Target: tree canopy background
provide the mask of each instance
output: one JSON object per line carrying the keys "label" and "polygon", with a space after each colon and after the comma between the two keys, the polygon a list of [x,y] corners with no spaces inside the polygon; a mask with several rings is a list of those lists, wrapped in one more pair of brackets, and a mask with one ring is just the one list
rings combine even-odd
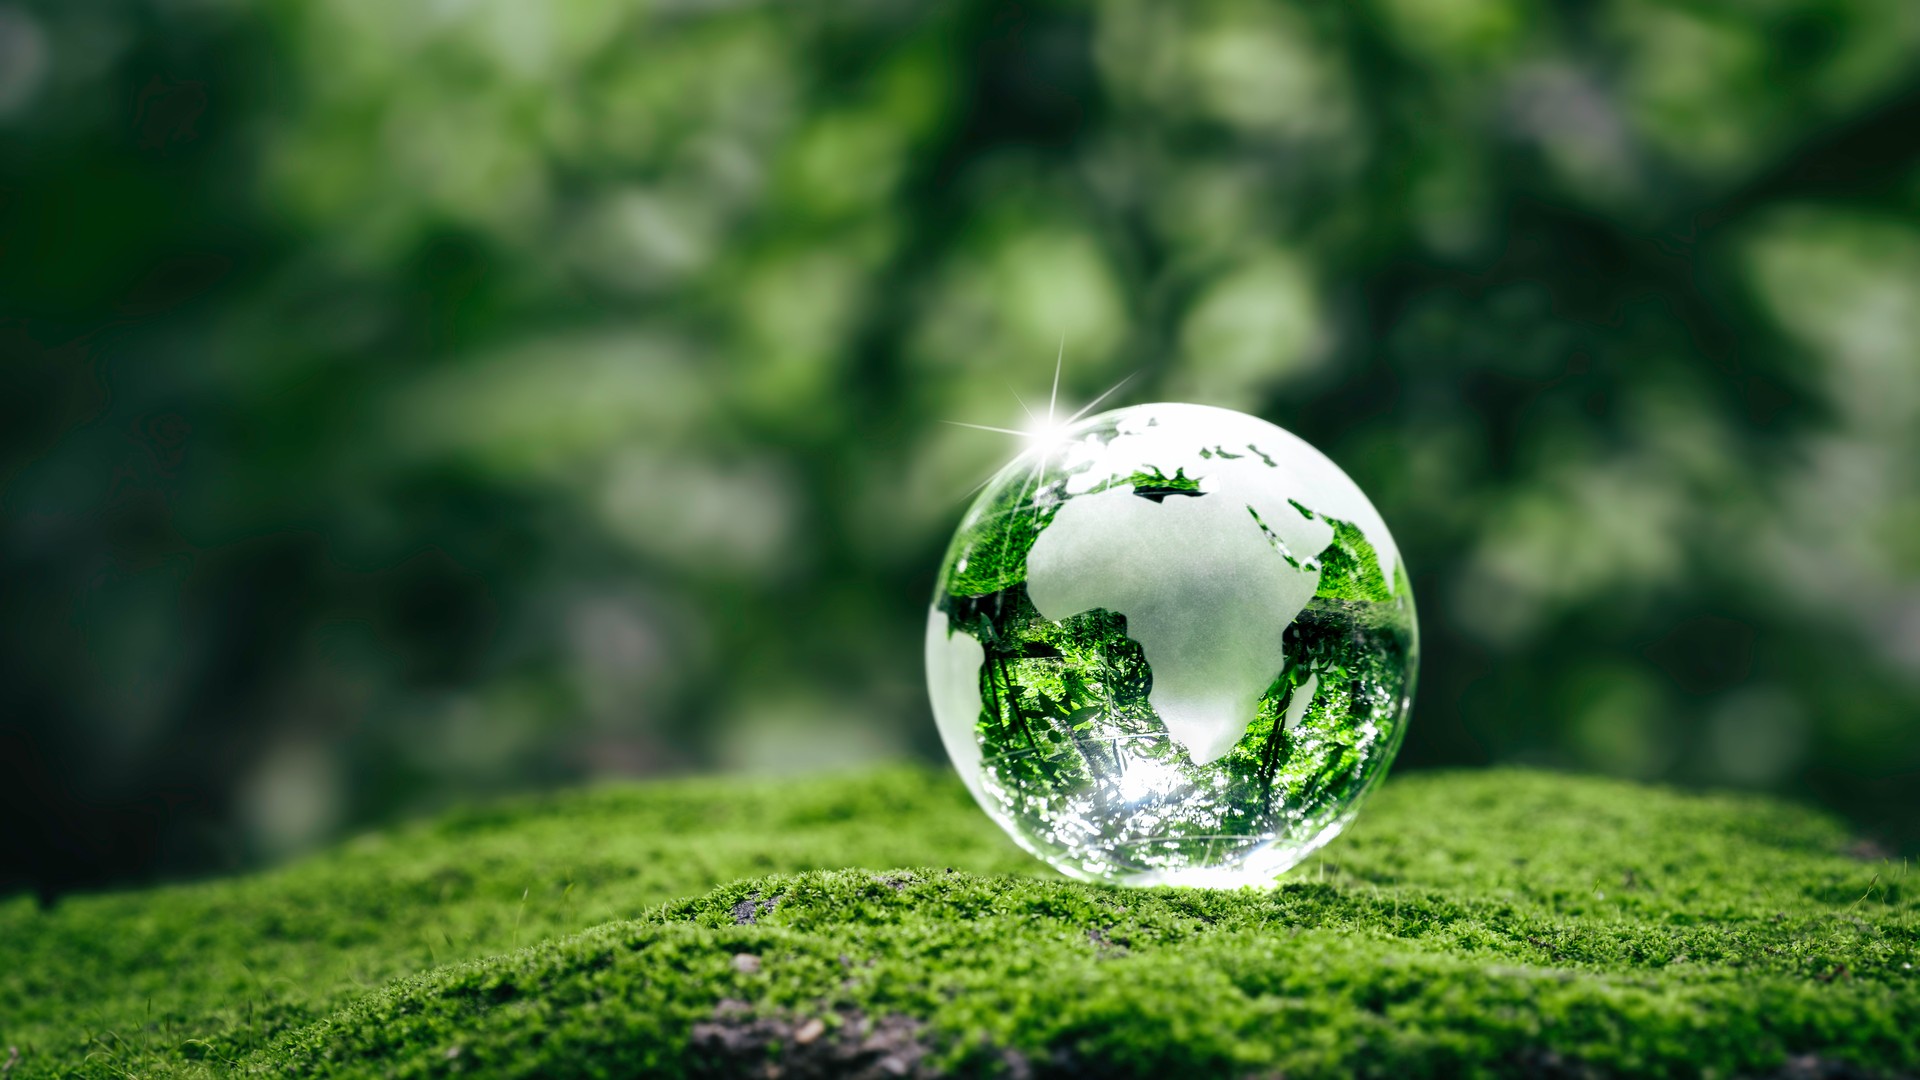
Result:
{"label": "tree canopy background", "polygon": [[1258,412],[1326,450],[1374,497],[1404,550],[1423,618],[1422,684],[1400,767],[1521,761],[1693,784],[1766,788],[1826,802],[1896,847],[1920,841],[1920,6],[1901,0],[1399,0],[991,5],[321,0],[0,3],[0,781],[0,886],[60,889],[265,859],[450,799],[613,774],[803,768],[940,751],[920,690],[920,637],[937,558],[970,489],[1016,447],[942,419],[1020,427],[1065,347],[1064,400],[1077,406],[1134,372],[1115,402],[1183,398]]}

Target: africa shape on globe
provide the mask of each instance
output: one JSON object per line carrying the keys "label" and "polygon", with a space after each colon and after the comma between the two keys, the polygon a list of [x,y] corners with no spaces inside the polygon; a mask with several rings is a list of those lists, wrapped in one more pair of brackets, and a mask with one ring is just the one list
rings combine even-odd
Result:
{"label": "africa shape on globe", "polygon": [[1269,881],[1339,833],[1401,743],[1416,668],[1417,630],[1411,592],[1392,539],[1370,501],[1336,465],[1298,437],[1253,416],[1195,404],[1152,404],[1110,411],[1076,423],[1029,449],[990,481],[963,518],[942,567],[925,637],[929,688],[942,740],[973,796],[1023,847],[1073,877],[1133,884],[1249,884]]}

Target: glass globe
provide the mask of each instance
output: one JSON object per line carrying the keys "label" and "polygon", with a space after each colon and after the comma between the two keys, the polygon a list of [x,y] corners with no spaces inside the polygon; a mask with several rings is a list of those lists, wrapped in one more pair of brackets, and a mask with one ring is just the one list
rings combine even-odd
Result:
{"label": "glass globe", "polygon": [[1135,884],[1265,884],[1338,834],[1385,771],[1402,739],[1417,666],[1417,628],[1411,591],[1394,542],[1370,501],[1335,464],[1299,438],[1258,418],[1224,409],[1188,404],[1151,404],[1105,412],[1040,438],[989,482],[964,516],[941,569],[925,640],[930,697],[944,745],[975,799],[1021,846],[1073,878]]}

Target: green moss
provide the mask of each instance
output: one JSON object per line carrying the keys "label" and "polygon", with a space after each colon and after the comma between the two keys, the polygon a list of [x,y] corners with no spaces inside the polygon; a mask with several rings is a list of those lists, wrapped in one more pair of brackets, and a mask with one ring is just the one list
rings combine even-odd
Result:
{"label": "green moss", "polygon": [[996,873],[1045,870],[1011,845],[956,784],[905,768],[859,776],[780,783],[703,780],[617,787],[502,803],[346,843],[334,851],[258,876],[104,895],[71,897],[43,912],[25,895],[0,901],[0,1064],[12,1045],[23,1055],[7,1079],[69,1072],[118,1077],[169,1062],[235,1060],[399,977],[645,914],[662,902],[744,876],[827,867],[943,863]]}
{"label": "green moss", "polygon": [[1380,568],[1377,551],[1357,526],[1337,518],[1325,517],[1325,522],[1334,528],[1334,536],[1326,548],[1319,553],[1320,575],[1315,597],[1375,603],[1390,603],[1394,597]]}
{"label": "green moss", "polygon": [[1768,1074],[1799,1054],[1889,1074],[1920,1069],[1920,897],[1904,864],[1848,858],[1844,830],[1818,814],[1754,798],[1689,796],[1621,783],[1512,771],[1406,777],[1385,785],[1351,833],[1272,890],[1139,892],[1061,882],[1012,851],[948,779],[906,770],[777,786],[699,782],[603,791],[504,806],[360,842],[286,870],[247,879],[74,900],[42,913],[22,899],[0,910],[0,941],[17,964],[0,976],[0,1038],[24,1048],[16,1073],[197,1073],[225,1060],[262,1073],[672,1075],[879,1056],[924,1071],[1151,1074],[1428,1075],[1529,1073]]}
{"label": "green moss", "polygon": [[[1157,467],[1149,466],[1150,471],[1135,471],[1120,482],[1131,487],[1135,495],[1159,503],[1171,495],[1197,497],[1203,495],[1199,478],[1188,478],[1183,468],[1177,468],[1174,476],[1168,477]],[[1106,485],[1099,485],[1093,490],[1103,490]]]}

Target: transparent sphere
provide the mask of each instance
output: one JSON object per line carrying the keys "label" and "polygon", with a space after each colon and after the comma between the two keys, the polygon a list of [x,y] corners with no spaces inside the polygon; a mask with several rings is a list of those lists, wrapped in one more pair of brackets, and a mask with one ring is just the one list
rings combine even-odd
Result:
{"label": "transparent sphere", "polygon": [[1102,413],[1037,442],[993,478],[967,512],[945,557],[929,618],[925,652],[932,705],[946,749],[975,798],[1023,847],[1072,877],[1132,884],[1266,884],[1337,834],[1384,771],[1401,742],[1416,671],[1417,633],[1413,599],[1394,542],[1368,498],[1336,465],[1302,440],[1265,421],[1229,410],[1188,404],[1150,404]]}

